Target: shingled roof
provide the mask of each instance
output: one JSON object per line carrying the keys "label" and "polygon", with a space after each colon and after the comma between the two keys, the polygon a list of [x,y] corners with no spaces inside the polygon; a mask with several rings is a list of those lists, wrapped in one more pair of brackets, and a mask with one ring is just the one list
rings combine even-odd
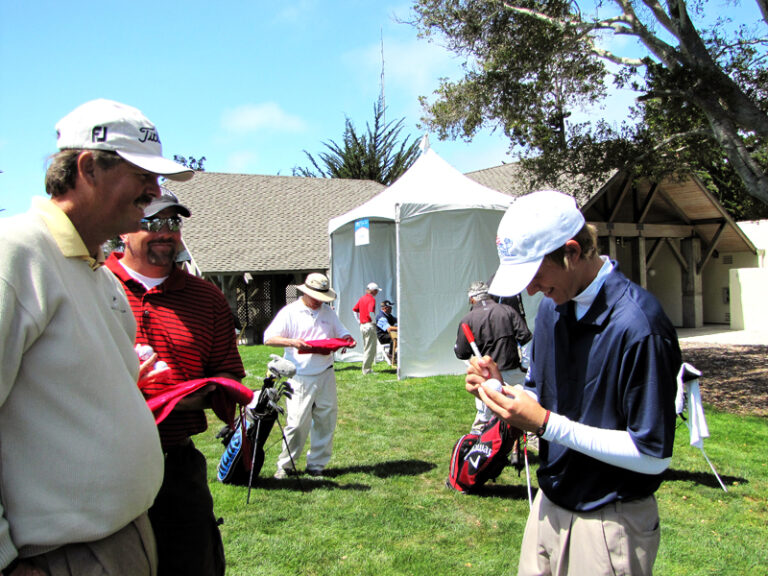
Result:
{"label": "shingled roof", "polygon": [[523,184],[523,180],[522,176],[524,172],[518,163],[509,163],[488,168],[466,173],[466,176],[487,187],[512,196],[520,196],[525,194],[528,190]]}
{"label": "shingled roof", "polygon": [[[524,169],[520,163],[508,163],[467,173],[466,176],[487,187],[515,197],[522,196],[535,190],[530,187],[531,175]],[[550,188],[562,191],[574,197],[580,207],[586,203],[600,186],[589,182],[584,178],[562,178],[555,184],[538,186],[536,189]]]}
{"label": "shingled roof", "polygon": [[[384,186],[374,181],[200,172],[188,182],[165,181],[164,185],[175,192],[183,203],[191,209],[192,217],[185,223],[184,239],[197,267],[205,274],[239,274],[245,272],[273,274],[324,270],[330,267],[327,230],[328,221],[366,202],[384,190]],[[682,225],[695,225],[707,244],[719,239],[720,249],[755,251],[753,247],[736,225],[696,179],[686,181],[697,203],[692,205],[685,195],[690,191],[668,181],[661,183],[662,192],[668,188],[667,203],[678,201],[677,215],[691,211],[691,218],[683,217]],[[529,192],[523,168],[516,162],[467,173],[468,177],[483,185],[511,196],[519,196]],[[592,220],[603,221],[607,216],[594,210],[606,202],[622,202],[614,188],[618,177],[616,173],[604,182],[596,195],[590,192],[590,186],[571,179],[556,188],[573,195]],[[698,205],[707,207],[706,213],[698,214]]]}
{"label": "shingled roof", "polygon": [[278,273],[327,269],[329,265],[327,226],[329,219],[338,216],[367,201],[383,190],[384,186],[373,181],[199,172],[188,182],[165,181],[164,185],[178,195],[181,202],[191,210],[192,216],[186,221],[183,234],[185,242],[198,268],[206,274],[251,273]]}
{"label": "shingled roof", "polygon": [[[609,235],[609,230],[618,236],[653,236],[649,231],[649,226],[662,224],[666,225],[665,234],[678,237],[699,236],[712,251],[717,246],[720,250],[738,252],[755,252],[755,247],[722,206],[695,175],[686,173],[677,178],[665,178],[656,186],[641,178],[635,181],[635,191],[631,201],[625,197],[628,193],[626,174],[621,171],[616,171],[597,186],[584,177],[563,178],[553,188],[566,192],[575,198],[588,221],[596,224],[601,235]],[[520,196],[530,192],[526,170],[518,163],[509,163],[465,174],[481,184],[513,196]],[[640,211],[636,206],[647,201],[647,205],[642,214],[642,222],[637,221]]]}

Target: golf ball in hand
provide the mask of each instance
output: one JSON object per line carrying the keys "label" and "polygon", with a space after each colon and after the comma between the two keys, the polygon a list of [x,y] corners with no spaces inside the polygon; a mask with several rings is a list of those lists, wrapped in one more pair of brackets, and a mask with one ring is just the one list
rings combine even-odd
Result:
{"label": "golf ball in hand", "polygon": [[154,354],[154,350],[151,346],[147,345],[138,344],[135,348],[137,354],[140,360],[143,362],[147,360]]}

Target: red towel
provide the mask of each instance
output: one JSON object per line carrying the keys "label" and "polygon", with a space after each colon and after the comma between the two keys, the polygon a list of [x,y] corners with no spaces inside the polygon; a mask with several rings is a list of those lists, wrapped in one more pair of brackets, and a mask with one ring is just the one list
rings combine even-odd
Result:
{"label": "red towel", "polygon": [[354,340],[350,337],[343,339],[335,338],[330,339],[310,340],[305,342],[311,347],[297,350],[299,354],[320,354],[327,355],[339,349],[354,346]]}
{"label": "red towel", "polygon": [[[210,384],[216,384],[216,388],[212,394],[212,409],[221,420],[233,427],[236,404],[246,405],[250,403],[254,395],[253,391],[236,381],[226,378],[203,378],[189,381],[169,387],[162,391],[153,394],[147,398],[147,403],[153,414],[157,424],[164,420],[181,399],[193,393]],[[146,389],[140,380],[139,387],[146,393]]]}

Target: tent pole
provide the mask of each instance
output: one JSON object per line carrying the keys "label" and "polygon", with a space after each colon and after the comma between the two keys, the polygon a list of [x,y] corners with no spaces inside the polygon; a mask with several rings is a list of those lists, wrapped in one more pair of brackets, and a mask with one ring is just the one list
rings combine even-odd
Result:
{"label": "tent pole", "polygon": [[398,380],[400,380],[402,362],[403,324],[402,312],[403,308],[399,303],[402,303],[401,296],[401,290],[400,251],[400,203],[395,203],[395,244],[396,266],[396,301],[398,304],[398,356],[396,364],[396,375]]}

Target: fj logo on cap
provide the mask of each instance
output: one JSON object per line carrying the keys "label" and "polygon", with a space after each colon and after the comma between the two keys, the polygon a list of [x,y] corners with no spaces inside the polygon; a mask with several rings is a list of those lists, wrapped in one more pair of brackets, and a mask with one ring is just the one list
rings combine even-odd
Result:
{"label": "fj logo on cap", "polygon": [[155,129],[151,127],[141,127],[140,130],[142,136],[138,141],[143,143],[147,141],[160,143],[159,137]]}
{"label": "fj logo on cap", "polygon": [[107,126],[95,126],[92,131],[92,137],[91,135],[92,142],[104,142],[107,140],[108,128]]}

